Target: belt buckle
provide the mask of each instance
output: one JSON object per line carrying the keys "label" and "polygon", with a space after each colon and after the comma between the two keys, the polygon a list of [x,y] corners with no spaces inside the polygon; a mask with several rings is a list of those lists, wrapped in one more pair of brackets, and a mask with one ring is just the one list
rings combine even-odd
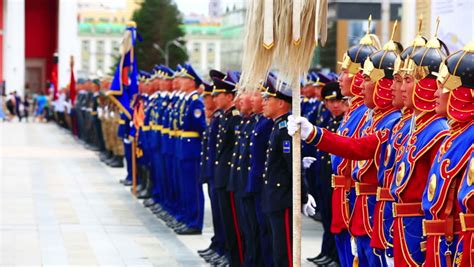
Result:
{"label": "belt buckle", "polygon": [[355,182],[355,186],[356,196],[359,196],[360,194],[360,183],[359,182]]}
{"label": "belt buckle", "polygon": [[394,218],[397,217],[396,206],[397,203],[393,202],[392,205],[392,214]]}
{"label": "belt buckle", "polygon": [[465,214],[461,212],[460,214],[459,212],[461,227],[462,231],[465,232],[467,227],[466,228],[465,218]]}
{"label": "belt buckle", "polygon": [[426,226],[425,225],[426,219],[423,219],[422,222],[422,230],[423,236],[426,236]]}
{"label": "belt buckle", "polygon": [[331,187],[334,188],[335,188],[335,174],[332,174],[331,179]]}
{"label": "belt buckle", "polygon": [[381,191],[382,188],[381,187],[377,187],[376,197],[376,201],[380,201]]}

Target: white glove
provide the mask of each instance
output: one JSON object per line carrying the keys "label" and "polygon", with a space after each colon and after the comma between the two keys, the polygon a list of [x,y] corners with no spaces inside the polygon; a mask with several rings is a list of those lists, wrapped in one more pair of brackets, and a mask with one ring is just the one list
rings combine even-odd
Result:
{"label": "white glove", "polygon": [[303,167],[304,169],[308,169],[315,160],[316,162],[316,158],[312,157],[304,157],[302,161],[303,161]]}
{"label": "white glove", "polygon": [[390,257],[385,254],[386,263],[388,267],[393,267],[395,266],[394,262],[394,258],[392,257]]}
{"label": "white glove", "polygon": [[132,121],[130,121],[129,124],[130,127],[134,127],[134,122]]}
{"label": "white glove", "polygon": [[306,118],[302,117],[296,117],[292,115],[290,115],[289,117],[288,115],[288,120],[287,127],[289,135],[292,136],[296,133],[299,128],[301,127],[301,138],[302,140],[306,140],[313,130],[314,128],[313,126]]}
{"label": "white glove", "polygon": [[316,203],[312,195],[308,194],[308,199],[307,203],[303,205],[303,213],[304,215],[310,217],[308,216],[313,216],[315,213]]}
{"label": "white glove", "polygon": [[358,256],[357,248],[356,239],[357,238],[353,237],[351,239],[351,251],[353,256],[356,257]]}

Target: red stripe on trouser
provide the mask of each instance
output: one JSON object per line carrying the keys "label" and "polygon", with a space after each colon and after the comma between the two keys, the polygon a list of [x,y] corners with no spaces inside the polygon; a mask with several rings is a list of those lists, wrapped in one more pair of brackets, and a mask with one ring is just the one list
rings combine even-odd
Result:
{"label": "red stripe on trouser", "polygon": [[292,265],[292,254],[291,235],[292,234],[291,231],[290,223],[289,208],[285,209],[285,224],[286,242],[287,246],[288,262],[288,266],[291,267]]}
{"label": "red stripe on trouser", "polygon": [[236,213],[234,197],[234,193],[233,192],[229,192],[230,194],[230,199],[232,214],[234,225],[235,230],[237,239],[239,253],[240,263],[243,263],[243,259],[244,259],[242,243],[240,234],[238,222]]}

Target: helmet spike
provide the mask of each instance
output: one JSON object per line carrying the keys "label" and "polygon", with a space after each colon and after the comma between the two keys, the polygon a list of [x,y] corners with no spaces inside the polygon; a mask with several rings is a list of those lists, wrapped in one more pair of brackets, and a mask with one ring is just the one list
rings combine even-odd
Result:
{"label": "helmet spike", "polygon": [[438,33],[440,21],[440,17],[438,16],[436,20],[436,28],[434,36],[435,37],[437,38],[438,37]]}
{"label": "helmet spike", "polygon": [[391,35],[390,40],[392,40],[393,42],[394,35],[398,25],[398,20],[395,20]]}
{"label": "helmet spike", "polygon": [[371,28],[372,15],[370,13],[368,20],[367,34],[370,34]]}

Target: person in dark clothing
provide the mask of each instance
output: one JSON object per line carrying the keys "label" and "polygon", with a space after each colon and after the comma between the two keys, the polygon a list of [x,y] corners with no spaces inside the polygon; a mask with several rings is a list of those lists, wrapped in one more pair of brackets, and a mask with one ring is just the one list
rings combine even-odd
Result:
{"label": "person in dark clothing", "polygon": [[29,109],[30,105],[29,100],[27,96],[25,96],[23,102],[22,101],[24,110],[23,113],[23,115],[25,119],[26,122],[28,122],[29,113]]}
{"label": "person in dark clothing", "polygon": [[[320,193],[319,202],[324,232],[321,248],[321,252],[317,257],[306,259],[320,266],[338,266],[338,261],[337,250],[334,236],[331,232],[330,229],[332,217],[332,190],[331,181],[333,172],[332,171],[332,166],[331,157],[329,153],[317,149],[316,158],[306,157],[303,160],[304,167],[307,168],[315,161],[319,161],[318,173],[316,179],[318,179],[320,188],[315,191]],[[332,132],[336,132],[344,115],[344,101],[340,90],[339,83],[333,82],[325,85],[322,91],[322,97],[324,104],[330,112],[330,115],[328,119],[320,121],[318,125],[319,127],[324,128]]]}

